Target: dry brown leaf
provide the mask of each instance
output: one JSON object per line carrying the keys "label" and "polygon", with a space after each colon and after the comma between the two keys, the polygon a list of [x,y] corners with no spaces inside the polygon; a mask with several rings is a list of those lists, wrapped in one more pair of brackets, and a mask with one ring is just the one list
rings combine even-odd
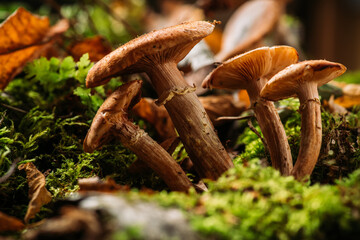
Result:
{"label": "dry brown leaf", "polygon": [[104,181],[99,179],[99,177],[90,177],[92,178],[87,178],[79,179],[78,182],[80,189],[79,191],[82,192],[96,191],[99,192],[110,192],[125,191],[129,191],[129,186],[123,185],[118,185],[112,178],[108,178]]}
{"label": "dry brown leaf", "polygon": [[237,116],[241,114],[242,112],[246,110],[246,102],[244,102],[238,101],[234,99],[233,95],[224,95],[214,96],[210,95],[212,96],[199,97],[200,102],[201,102],[205,109],[210,119],[213,123],[215,125],[219,125],[223,123],[222,121],[215,121],[218,117],[229,116]]}
{"label": "dry brown leaf", "polygon": [[153,99],[146,98],[142,98],[133,108],[133,112],[138,116],[144,119],[148,122],[154,126],[161,139],[162,140],[177,136],[172,122],[164,106],[157,106]]}
{"label": "dry brown leaf", "polygon": [[8,215],[4,213],[0,212],[0,232],[13,231],[19,231],[23,229],[24,228],[24,224],[18,219],[14,217]]}
{"label": "dry brown leaf", "polygon": [[348,84],[341,82],[331,81],[330,84],[331,84],[338,87],[342,89],[344,95],[334,100],[334,103],[341,106],[345,108],[349,108],[356,105],[360,105],[360,84]]}
{"label": "dry brown leaf", "polygon": [[26,63],[40,56],[42,52],[51,47],[54,43],[56,37],[67,30],[69,26],[68,22],[64,20],[59,21],[55,26],[51,27],[50,26],[48,17],[42,17],[32,14],[23,8],[21,7],[5,20],[0,26],[0,89],[4,89],[7,85],[15,76],[21,72]]}
{"label": "dry brown leaf", "polygon": [[69,49],[70,55],[77,61],[80,59],[83,54],[88,53],[90,61],[95,62],[99,61],[101,59],[105,56],[112,51],[112,49],[110,45],[100,36],[94,36],[96,37],[87,38],[79,42],[76,42],[70,45],[68,49]]}
{"label": "dry brown leaf", "polygon": [[38,170],[34,164],[30,162],[30,163],[23,164],[19,165],[18,169],[26,171],[28,186],[29,184],[29,193],[28,193],[30,201],[28,207],[24,220],[26,224],[32,218],[39,212],[41,207],[51,201],[52,197],[45,187],[46,182],[45,180],[45,176]]}

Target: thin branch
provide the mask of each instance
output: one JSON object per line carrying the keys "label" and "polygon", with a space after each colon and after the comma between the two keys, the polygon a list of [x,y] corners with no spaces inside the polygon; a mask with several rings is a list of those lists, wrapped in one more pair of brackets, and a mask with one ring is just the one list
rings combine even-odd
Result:
{"label": "thin branch", "polygon": [[26,113],[28,112],[19,108],[15,107],[2,103],[0,103],[0,105],[2,105],[4,107],[17,111],[22,113]]}
{"label": "thin branch", "polygon": [[230,120],[242,120],[251,118],[255,115],[250,115],[246,116],[225,116],[216,118],[215,121]]}
{"label": "thin branch", "polygon": [[253,125],[252,122],[252,118],[248,118],[248,119],[247,123],[250,129],[251,130],[259,137],[262,142],[264,146],[265,152],[265,153],[268,157],[270,155],[269,152],[268,146],[264,139],[261,135],[256,129]]}
{"label": "thin branch", "polygon": [[0,184],[4,182],[15,172],[17,163],[22,159],[19,157],[15,159],[11,165],[8,171],[1,177],[0,178]]}

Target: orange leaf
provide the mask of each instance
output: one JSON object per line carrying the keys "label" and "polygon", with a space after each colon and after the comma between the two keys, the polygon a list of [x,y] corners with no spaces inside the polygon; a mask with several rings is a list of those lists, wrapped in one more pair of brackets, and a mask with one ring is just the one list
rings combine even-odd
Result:
{"label": "orange leaf", "polygon": [[90,61],[94,62],[98,61],[112,51],[112,49],[110,45],[100,36],[96,36],[94,37],[85,39],[82,41],[74,43],[69,46],[69,50],[70,54],[74,57],[75,61],[79,60],[83,54],[88,53]]}
{"label": "orange leaf", "polygon": [[41,207],[51,201],[52,197],[45,187],[46,182],[45,180],[45,176],[36,168],[34,164],[30,162],[31,163],[22,164],[18,166],[18,170],[24,170],[26,171],[28,186],[29,184],[29,196],[30,202],[24,220],[26,224],[31,218],[32,218],[39,212]]}
{"label": "orange leaf", "polygon": [[246,102],[236,101],[232,95],[222,95],[218,96],[210,95],[211,96],[199,97],[200,101],[204,107],[210,119],[213,123],[215,125],[220,125],[223,123],[214,120],[218,118],[218,117],[229,116],[237,116],[241,113],[246,110]]}
{"label": "orange leaf", "polygon": [[47,17],[41,17],[33,14],[20,7],[17,11],[7,18],[0,26],[0,89],[4,89],[7,85],[15,76],[21,72],[26,63],[40,56],[42,52],[49,48],[53,45],[53,40],[60,34],[64,32],[68,29],[68,22],[65,20],[60,20],[58,24],[51,28]]}
{"label": "orange leaf", "polygon": [[162,140],[170,138],[176,136],[176,132],[175,132],[173,124],[164,106],[160,106],[160,107],[155,104],[154,100],[146,98],[142,98],[133,108],[134,113],[140,117],[144,119],[154,126],[159,135]]}
{"label": "orange leaf", "polygon": [[4,213],[0,212],[0,232],[13,231],[19,231],[23,229],[24,228],[24,224],[18,219],[14,217],[7,215]]}

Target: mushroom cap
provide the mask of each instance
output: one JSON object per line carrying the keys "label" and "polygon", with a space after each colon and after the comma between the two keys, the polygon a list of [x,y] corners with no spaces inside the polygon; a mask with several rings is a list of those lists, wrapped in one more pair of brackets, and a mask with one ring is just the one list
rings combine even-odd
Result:
{"label": "mushroom cap", "polygon": [[275,101],[291,97],[298,93],[299,87],[305,83],[313,82],[317,83],[317,87],[321,86],[335,78],[341,75],[346,71],[346,67],[339,63],[331,62],[324,60],[309,60],[290,65],[281,71],[271,78],[266,84],[262,90],[260,96],[268,100]]}
{"label": "mushroom cap", "polygon": [[104,102],[100,107],[97,112],[93,120],[90,128],[86,136],[84,141],[83,146],[85,152],[92,152],[96,149],[99,148],[113,138],[113,133],[112,135],[111,130],[115,125],[116,123],[120,121],[127,116],[128,109],[132,106],[139,101],[141,92],[140,91],[142,84],[142,80],[137,80],[135,81],[131,81],[121,86],[112,93]]}
{"label": "mushroom cap", "polygon": [[162,29],[153,31],[143,35],[128,42],[107,55],[93,66],[88,73],[86,80],[86,87],[93,87],[107,83],[110,78],[121,74],[139,72],[144,72],[142,65],[152,58],[155,61],[164,62],[169,61],[178,62],[185,57],[188,52],[203,38],[210,34],[214,28],[214,24],[204,21],[193,21]]}
{"label": "mushroom cap", "polygon": [[220,65],[209,74],[204,80],[201,87],[214,88],[237,89],[246,89],[250,81],[256,81],[260,78],[264,77],[269,78],[289,65],[298,61],[298,54],[295,48],[287,46],[276,46],[272,47],[262,47],[231,58]]}
{"label": "mushroom cap", "polygon": [[215,58],[219,61],[223,61],[231,57],[239,54],[243,52],[255,43],[259,41],[268,33],[272,30],[279,19],[283,11],[284,3],[276,0],[255,0],[251,1],[247,1],[236,10],[227,23],[224,30],[221,50]]}

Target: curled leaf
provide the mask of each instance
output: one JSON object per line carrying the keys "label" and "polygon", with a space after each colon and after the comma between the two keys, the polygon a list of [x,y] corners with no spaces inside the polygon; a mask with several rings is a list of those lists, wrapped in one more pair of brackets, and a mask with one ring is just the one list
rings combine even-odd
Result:
{"label": "curled leaf", "polygon": [[140,117],[144,119],[154,126],[159,136],[162,140],[177,136],[175,131],[173,124],[164,106],[157,106],[154,100],[147,98],[142,98],[133,108],[134,113]]}
{"label": "curled leaf", "polygon": [[38,57],[46,50],[51,48],[57,36],[58,36],[67,30],[69,26],[67,20],[60,20],[55,26],[50,27],[49,19],[46,17],[42,17],[32,14],[23,8],[21,7],[5,20],[0,26],[0,89],[4,89],[7,85],[15,76],[21,72],[26,63]]}
{"label": "curled leaf", "polygon": [[30,163],[23,164],[19,165],[18,169],[26,171],[28,186],[29,184],[29,197],[30,201],[28,207],[24,220],[26,224],[32,218],[39,212],[41,207],[51,201],[52,197],[45,187],[45,176],[38,170],[34,164],[30,162]]}

